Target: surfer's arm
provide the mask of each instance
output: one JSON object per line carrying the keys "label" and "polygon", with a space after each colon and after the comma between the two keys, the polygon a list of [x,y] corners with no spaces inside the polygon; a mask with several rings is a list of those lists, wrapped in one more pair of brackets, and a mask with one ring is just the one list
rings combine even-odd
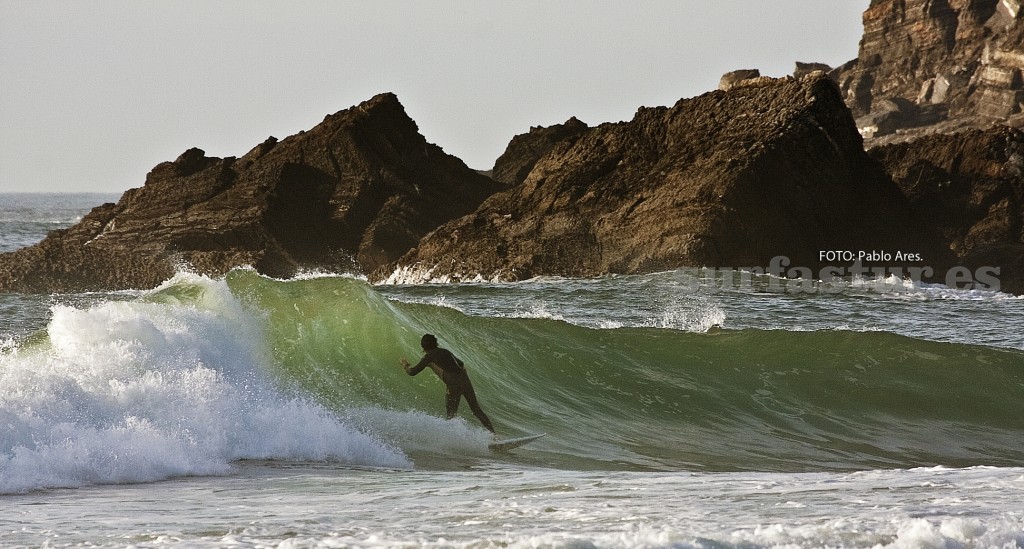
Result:
{"label": "surfer's arm", "polygon": [[410,366],[407,360],[403,357],[401,360],[403,367],[408,375],[413,376],[417,375],[420,372],[430,363],[429,354],[423,357],[415,366]]}

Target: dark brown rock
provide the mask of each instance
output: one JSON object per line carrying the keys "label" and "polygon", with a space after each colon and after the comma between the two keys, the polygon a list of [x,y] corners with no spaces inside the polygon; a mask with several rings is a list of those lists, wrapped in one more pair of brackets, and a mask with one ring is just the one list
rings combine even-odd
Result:
{"label": "dark brown rock", "polygon": [[1001,268],[999,276],[1003,290],[1019,294],[1024,292],[1024,132],[1006,127],[997,127],[985,131],[975,130],[953,135],[934,135],[920,138],[912,142],[873,148],[870,154],[884,165],[908,198],[915,212],[938,230],[949,248],[956,254],[958,262],[973,271],[986,266]]}
{"label": "dark brown rock", "polygon": [[537,161],[541,157],[557,144],[566,140],[573,140],[587,130],[588,126],[573,116],[563,124],[546,127],[532,127],[528,133],[515,136],[510,142],[503,154],[496,160],[491,176],[497,181],[511,186],[520,184],[526,177]]}
{"label": "dark brown rock", "polygon": [[[1019,124],[1024,103],[1024,84],[1021,73],[1024,68],[1024,18],[1017,0],[873,0],[863,16],[864,32],[857,59],[832,72],[871,146],[902,141],[933,132],[951,133],[967,128],[984,128],[994,123]],[[892,116],[893,101],[913,103],[917,109],[901,109],[900,116]]]}
{"label": "dark brown rock", "polygon": [[147,175],[144,187],[128,190],[117,204],[102,205],[69,230],[55,231],[36,246],[0,255],[0,290],[30,292],[73,291],[154,287],[182,267],[213,276],[246,264],[272,276],[290,276],[303,269],[349,270],[362,269],[369,271],[396,260],[430,230],[453,218],[467,214],[501,186],[426,141],[393,94],[382,94],[353,108],[330,115],[315,128],[280,141],[272,137],[239,159],[206,157],[200,149],[189,149],[173,162],[160,163]]}
{"label": "dark brown rock", "polygon": [[[866,156],[861,138],[834,82],[818,72],[804,80],[755,78],[739,81],[727,92],[717,91],[677,102],[673,107],[641,108],[631,121],[590,128],[574,140],[559,142],[539,159],[521,185],[488,198],[476,212],[448,223],[426,236],[417,248],[400,259],[395,279],[415,280],[429,277],[521,279],[539,275],[589,276],[604,273],[632,273],[686,266],[734,267],[767,266],[774,256],[786,256],[796,265],[818,270],[821,250],[902,250],[921,254],[925,262],[936,265],[949,261],[936,236],[915,220],[906,201],[878,164]],[[391,273],[383,269],[375,275],[381,279]]]}

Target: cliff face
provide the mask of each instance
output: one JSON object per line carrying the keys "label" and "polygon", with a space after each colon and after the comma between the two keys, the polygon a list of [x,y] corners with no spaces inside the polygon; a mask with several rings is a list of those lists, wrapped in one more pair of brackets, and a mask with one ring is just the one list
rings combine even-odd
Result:
{"label": "cliff face", "polygon": [[949,258],[932,233],[914,221],[906,201],[878,164],[869,159],[836,84],[819,72],[800,80],[749,79],[731,85],[730,91],[717,91],[680,101],[670,108],[641,108],[632,121],[590,128],[577,137],[555,143],[535,164],[521,185],[488,198],[475,213],[449,222],[425,237],[416,248],[398,260],[397,279],[484,277],[518,279],[545,274],[572,276],[650,271],[685,266],[746,267],[767,265],[775,255],[788,256],[793,264],[814,269],[824,266],[819,253],[826,250],[902,250],[921,254],[925,263],[944,264]]}
{"label": "cliff face", "polygon": [[975,130],[955,135],[931,135],[911,142],[878,147],[871,151],[871,156],[883,163],[909,200],[916,214],[937,228],[948,247],[957,255],[957,263],[974,270],[988,266],[1001,268],[999,275],[1003,290],[1015,293],[1024,293],[1024,132],[1010,128],[998,127],[983,131]]}
{"label": "cliff face", "polygon": [[510,142],[503,154],[497,159],[492,171],[494,179],[507,185],[518,185],[524,180],[539,159],[558,143],[564,140],[574,140],[589,128],[586,124],[573,117],[563,124],[546,127],[532,127],[528,133],[515,136]]}
{"label": "cliff face", "polygon": [[946,132],[973,127],[986,127],[993,122],[1020,124],[1024,89],[1020,71],[1024,68],[1024,24],[1020,0],[873,0],[863,16],[864,32],[857,59],[835,70],[832,75],[838,82],[863,134],[880,144],[899,140],[936,130]]}
{"label": "cliff face", "polygon": [[213,276],[245,264],[271,276],[289,276],[303,269],[372,270],[397,259],[430,230],[451,219],[469,213],[501,186],[475,172],[424,139],[395,96],[384,94],[347,110],[329,116],[313,129],[280,141],[270,138],[240,158],[208,158],[199,148],[186,151],[177,160],[158,165],[149,173],[144,186],[126,192],[118,203],[97,207],[76,226],[52,233],[40,244],[0,256],[0,291],[45,292],[154,287],[183,265]]}

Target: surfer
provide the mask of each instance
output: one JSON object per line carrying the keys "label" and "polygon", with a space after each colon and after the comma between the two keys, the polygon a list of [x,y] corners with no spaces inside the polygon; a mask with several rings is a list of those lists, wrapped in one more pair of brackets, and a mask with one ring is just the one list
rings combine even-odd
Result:
{"label": "surfer", "polygon": [[448,350],[439,347],[436,337],[431,334],[425,334],[421,339],[421,346],[425,353],[424,357],[414,366],[410,366],[405,357],[401,358],[401,363],[406,372],[411,376],[415,376],[428,366],[439,376],[446,386],[445,400],[447,419],[455,417],[461,398],[465,398],[473,413],[488,431],[496,433],[489,419],[478,403],[474,390],[463,362]]}

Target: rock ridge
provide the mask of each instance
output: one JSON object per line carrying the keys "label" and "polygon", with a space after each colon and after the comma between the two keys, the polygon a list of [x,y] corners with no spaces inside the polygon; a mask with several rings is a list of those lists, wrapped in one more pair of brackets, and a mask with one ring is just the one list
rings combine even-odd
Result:
{"label": "rock ridge", "polygon": [[771,78],[738,72],[723,88],[664,107],[640,107],[631,120],[591,127],[576,119],[514,137],[494,165],[495,180],[479,174],[425,139],[394,94],[382,94],[356,106],[327,116],[316,127],[281,140],[271,136],[240,157],[216,158],[195,147],[149,171],[142,187],[127,191],[117,203],[98,206],[73,227],[52,233],[35,246],[0,255],[0,292],[69,292],[155,287],[182,268],[214,276],[245,265],[273,277],[289,277],[305,270],[362,272],[374,281],[410,282],[476,279],[518,280],[541,275],[578,276],[658,271],[682,267],[742,268],[765,267],[781,256],[795,269],[784,274],[812,278],[836,262],[821,258],[829,250],[901,252],[921,257],[915,263],[877,259],[872,267],[933,267],[938,279],[951,267],[1003,266],[1007,290],[1021,292],[1024,250],[1021,179],[1024,153],[1020,131],[1005,127],[878,147],[869,155],[839,85],[818,65],[804,63],[801,77]]}
{"label": "rock ridge", "polygon": [[476,212],[446,223],[428,235],[394,265],[375,273],[375,278],[408,281],[436,278],[456,280],[480,277],[515,281],[540,275],[586,276],[670,269],[681,266],[740,267],[766,265],[776,256],[786,256],[796,265],[821,268],[821,249],[913,249],[935,264],[946,264],[950,258],[935,236],[914,217],[907,202],[877,162],[869,158],[837,85],[818,70],[801,79],[747,79],[668,107],[640,108],[630,122],[602,124],[553,145],[538,159],[521,184],[489,197]]}
{"label": "rock ridge", "polygon": [[202,149],[190,148],[172,162],[160,163],[148,173],[143,186],[127,191],[118,202],[93,209],[78,225],[51,234],[34,246],[0,255],[0,291],[65,292],[155,287],[182,267],[204,274],[218,276],[235,267],[250,266],[267,275],[287,278],[303,270],[370,271],[397,259],[425,234],[445,221],[472,212],[481,201],[504,186],[469,169],[463,162],[427,142],[394,94],[384,93],[351,108],[326,116],[318,126],[282,140],[271,137],[239,158],[207,157]]}
{"label": "rock ridge", "polygon": [[988,267],[1000,268],[999,277],[1003,291],[1024,295],[1024,131],[1002,126],[983,130],[971,130],[952,135],[936,134],[920,138],[912,142],[887,145],[871,149],[870,155],[882,163],[908,198],[912,208],[919,217],[929,220],[939,233],[944,243],[955,255],[956,263],[974,271]]}
{"label": "rock ridge", "polygon": [[833,71],[832,76],[838,81],[846,100],[870,146],[902,141],[933,132],[950,133],[969,128],[985,128],[995,123],[1019,127],[1024,124],[1024,79],[1024,17],[1019,0],[872,0],[863,16],[864,32],[857,58]]}

